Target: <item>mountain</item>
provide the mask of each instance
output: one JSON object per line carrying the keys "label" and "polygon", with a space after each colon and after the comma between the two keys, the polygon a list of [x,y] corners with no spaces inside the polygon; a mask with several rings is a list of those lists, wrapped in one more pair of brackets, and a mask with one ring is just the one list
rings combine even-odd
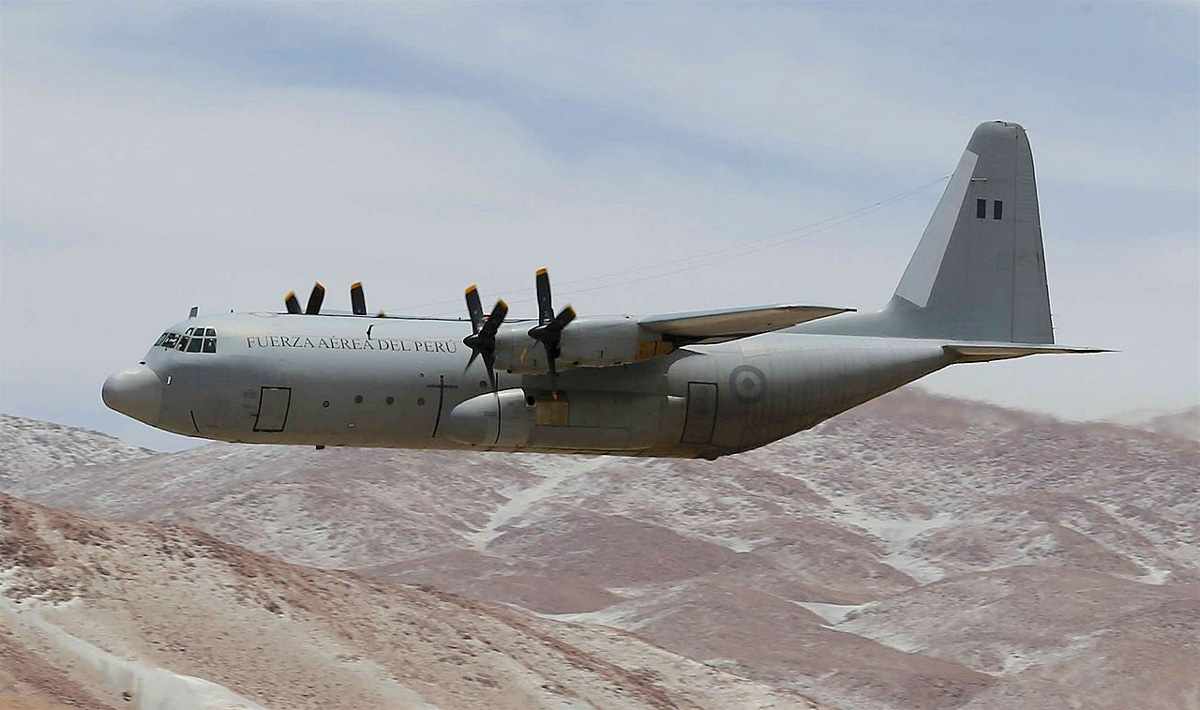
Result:
{"label": "mountain", "polygon": [[1134,410],[1117,415],[1109,420],[1115,423],[1167,435],[1200,441],[1200,404],[1178,410],[1170,411],[1143,409]]}
{"label": "mountain", "polygon": [[1200,610],[1200,444],[1186,438],[1106,423],[1068,421],[903,389],[772,446],[716,462],[212,445],[185,452],[11,477],[1,487],[25,498],[110,518],[180,523],[295,565],[353,569],[358,576],[392,583],[425,584],[475,600],[506,603],[560,622],[625,630],[673,653],[831,705],[856,708],[1195,707],[1200,685],[1187,668],[1200,667],[1200,651],[1193,642]]}
{"label": "mountain", "polygon": [[1160,414],[1151,418],[1143,423],[1144,427],[1151,431],[1200,441],[1200,404],[1179,411]]}
{"label": "mountain", "polygon": [[23,479],[46,471],[67,467],[128,462],[154,455],[154,451],[129,445],[114,437],[98,432],[0,413],[0,485],[7,485],[12,478]]}
{"label": "mountain", "polygon": [[800,695],[770,688],[662,650],[616,629],[555,622],[428,588],[381,583],[353,573],[310,569],[257,555],[197,531],[159,524],[100,522],[0,495],[0,704],[5,707],[166,708],[511,708],[588,706],[622,708],[727,707],[817,708]]}

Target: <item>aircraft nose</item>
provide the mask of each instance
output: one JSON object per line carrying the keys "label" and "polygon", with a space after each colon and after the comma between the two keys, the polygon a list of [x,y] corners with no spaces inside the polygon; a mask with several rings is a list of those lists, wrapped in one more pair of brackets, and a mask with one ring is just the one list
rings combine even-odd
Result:
{"label": "aircraft nose", "polygon": [[105,381],[102,388],[102,399],[109,408],[151,425],[158,421],[162,404],[163,386],[154,370],[146,366],[138,366],[112,374]]}

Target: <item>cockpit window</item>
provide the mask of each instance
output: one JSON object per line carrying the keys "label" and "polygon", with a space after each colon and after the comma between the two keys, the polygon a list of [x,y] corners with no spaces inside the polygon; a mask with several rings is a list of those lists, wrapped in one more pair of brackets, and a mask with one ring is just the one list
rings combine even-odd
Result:
{"label": "cockpit window", "polygon": [[181,352],[196,353],[217,353],[217,336],[215,328],[191,327],[186,329],[182,335],[171,333],[164,334],[165,340],[160,339],[160,344],[164,347],[173,348]]}

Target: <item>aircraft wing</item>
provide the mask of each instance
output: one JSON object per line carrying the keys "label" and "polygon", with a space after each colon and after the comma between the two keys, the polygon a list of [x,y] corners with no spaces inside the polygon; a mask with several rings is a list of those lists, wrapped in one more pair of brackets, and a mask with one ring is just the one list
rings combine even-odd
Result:
{"label": "aircraft wing", "polygon": [[1045,344],[965,342],[947,344],[942,347],[950,354],[956,356],[957,362],[982,362],[1021,357],[1038,354],[1074,354],[1114,352],[1110,350],[1091,347],[1069,346],[1053,344]]}
{"label": "aircraft wing", "polygon": [[855,310],[850,308],[782,304],[766,306],[745,307],[655,315],[642,318],[638,324],[648,330],[662,334],[665,339],[681,344],[710,343],[722,342],[778,330],[809,321]]}

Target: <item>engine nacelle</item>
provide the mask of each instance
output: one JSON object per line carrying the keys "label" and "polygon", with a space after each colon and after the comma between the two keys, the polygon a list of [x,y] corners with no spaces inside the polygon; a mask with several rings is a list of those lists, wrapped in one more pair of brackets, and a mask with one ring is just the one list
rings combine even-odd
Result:
{"label": "engine nacelle", "polygon": [[[556,365],[559,370],[574,367],[607,367],[628,364],[668,354],[674,350],[673,344],[663,339],[661,334],[642,328],[633,316],[578,318],[569,324],[562,332],[560,344],[561,353]],[[528,326],[503,328],[497,335],[496,348],[496,369],[521,374],[539,374],[549,371],[546,351],[542,344],[528,336]]]}
{"label": "engine nacelle", "polygon": [[448,438],[461,443],[486,449],[494,447],[508,449],[521,448],[529,442],[533,426],[534,407],[527,402],[525,391],[515,388],[481,394],[454,407],[441,425],[441,433]]}

